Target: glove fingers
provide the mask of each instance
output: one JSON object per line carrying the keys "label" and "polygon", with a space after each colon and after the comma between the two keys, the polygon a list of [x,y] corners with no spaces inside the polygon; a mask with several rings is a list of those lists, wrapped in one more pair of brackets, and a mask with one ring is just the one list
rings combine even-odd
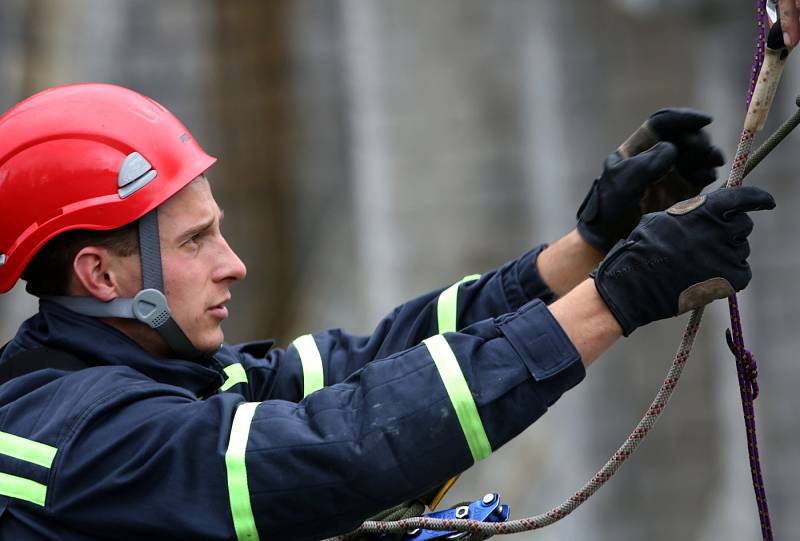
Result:
{"label": "glove fingers", "polygon": [[749,242],[743,241],[737,248],[737,254],[739,257],[742,264],[747,265],[747,260],[751,252]]}
{"label": "glove fingers", "polygon": [[631,168],[631,180],[637,187],[637,191],[642,190],[649,184],[663,177],[674,166],[677,155],[677,150],[673,144],[666,142],[660,142],[648,150],[621,162],[618,166],[622,167]]}
{"label": "glove fingers", "polygon": [[660,110],[651,115],[647,122],[650,128],[662,139],[669,139],[682,132],[691,131],[696,131],[709,124],[712,120],[711,116],[702,112],[687,108],[672,108]]}
{"label": "glove fingers", "polygon": [[752,233],[754,226],[753,220],[746,214],[742,213],[735,216],[731,221],[729,226],[730,238],[733,245],[740,245],[743,243],[747,243],[747,237]]}
{"label": "glove fingers", "polygon": [[718,147],[713,144],[706,154],[703,163],[708,166],[719,167],[725,164],[725,157],[723,151]]}
{"label": "glove fingers", "polygon": [[771,194],[763,189],[753,186],[745,186],[734,188],[724,188],[709,194],[708,201],[714,210],[722,214],[725,219],[729,219],[733,216],[740,213],[762,210],[770,210],[776,207],[775,201]]}
{"label": "glove fingers", "polygon": [[721,150],[711,143],[711,137],[704,131],[698,131],[681,134],[675,137],[671,142],[677,146],[679,151],[679,162],[686,167],[699,167],[720,166],[724,164],[724,156]]}
{"label": "glove fingers", "polygon": [[716,168],[704,168],[691,171],[683,174],[684,178],[697,188],[699,193],[701,189],[717,180],[717,172]]}
{"label": "glove fingers", "polygon": [[695,131],[690,131],[679,133],[669,140],[674,143],[682,151],[695,151],[692,153],[704,153],[707,148],[711,146],[711,139],[707,132],[700,130]]}
{"label": "glove fingers", "polygon": [[748,263],[744,260],[747,258],[743,258],[740,271],[731,276],[731,284],[736,291],[741,291],[748,285],[752,278],[752,272]]}

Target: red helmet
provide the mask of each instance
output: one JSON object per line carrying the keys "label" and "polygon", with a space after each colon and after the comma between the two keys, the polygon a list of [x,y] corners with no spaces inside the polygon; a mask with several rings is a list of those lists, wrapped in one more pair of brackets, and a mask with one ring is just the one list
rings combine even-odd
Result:
{"label": "red helmet", "polygon": [[20,103],[0,117],[0,294],[11,289],[34,254],[52,237],[72,229],[113,229],[137,220],[162,203],[210,167],[217,160],[204,152],[181,122],[155,101],[131,90],[110,84],[85,83],[56,87],[39,93]]}

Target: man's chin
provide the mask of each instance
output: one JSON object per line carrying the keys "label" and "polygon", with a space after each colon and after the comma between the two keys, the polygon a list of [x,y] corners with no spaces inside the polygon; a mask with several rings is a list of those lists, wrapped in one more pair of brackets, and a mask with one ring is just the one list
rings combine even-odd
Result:
{"label": "man's chin", "polygon": [[192,339],[191,341],[197,350],[205,354],[212,354],[217,352],[221,347],[224,341],[224,335],[220,329],[218,332],[210,333],[198,339]]}

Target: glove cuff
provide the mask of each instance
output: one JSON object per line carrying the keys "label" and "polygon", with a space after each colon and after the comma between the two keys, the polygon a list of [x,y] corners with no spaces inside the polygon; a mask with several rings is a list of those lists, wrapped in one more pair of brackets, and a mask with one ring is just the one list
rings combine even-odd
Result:
{"label": "glove cuff", "polygon": [[609,251],[613,244],[603,232],[599,230],[599,225],[596,220],[599,213],[599,197],[598,184],[600,179],[596,178],[587,194],[578,209],[576,215],[577,223],[576,227],[583,240],[598,250],[605,254]]}
{"label": "glove cuff", "polygon": [[614,245],[598,267],[593,270],[589,275],[595,282],[596,289],[611,313],[617,321],[620,326],[625,337],[629,336],[639,326],[634,323],[634,319],[627,314],[622,304],[618,303],[616,300],[621,294],[624,298],[624,293],[617,292],[617,288],[618,284],[616,278],[621,276],[614,276],[614,272],[608,269],[616,260],[620,256],[625,252],[630,243],[625,239],[621,239]]}

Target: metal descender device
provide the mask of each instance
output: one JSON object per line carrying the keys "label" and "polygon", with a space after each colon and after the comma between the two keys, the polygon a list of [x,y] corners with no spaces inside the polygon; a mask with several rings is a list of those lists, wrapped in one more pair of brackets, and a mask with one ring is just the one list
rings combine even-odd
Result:
{"label": "metal descender device", "polygon": [[[501,503],[499,495],[495,493],[488,493],[482,498],[469,503],[465,503],[446,509],[425,514],[422,517],[437,519],[461,519],[488,522],[504,522],[508,520],[510,511],[509,506]],[[402,537],[402,541],[420,541],[454,539],[464,539],[474,534],[467,532],[418,529],[410,531]]]}

